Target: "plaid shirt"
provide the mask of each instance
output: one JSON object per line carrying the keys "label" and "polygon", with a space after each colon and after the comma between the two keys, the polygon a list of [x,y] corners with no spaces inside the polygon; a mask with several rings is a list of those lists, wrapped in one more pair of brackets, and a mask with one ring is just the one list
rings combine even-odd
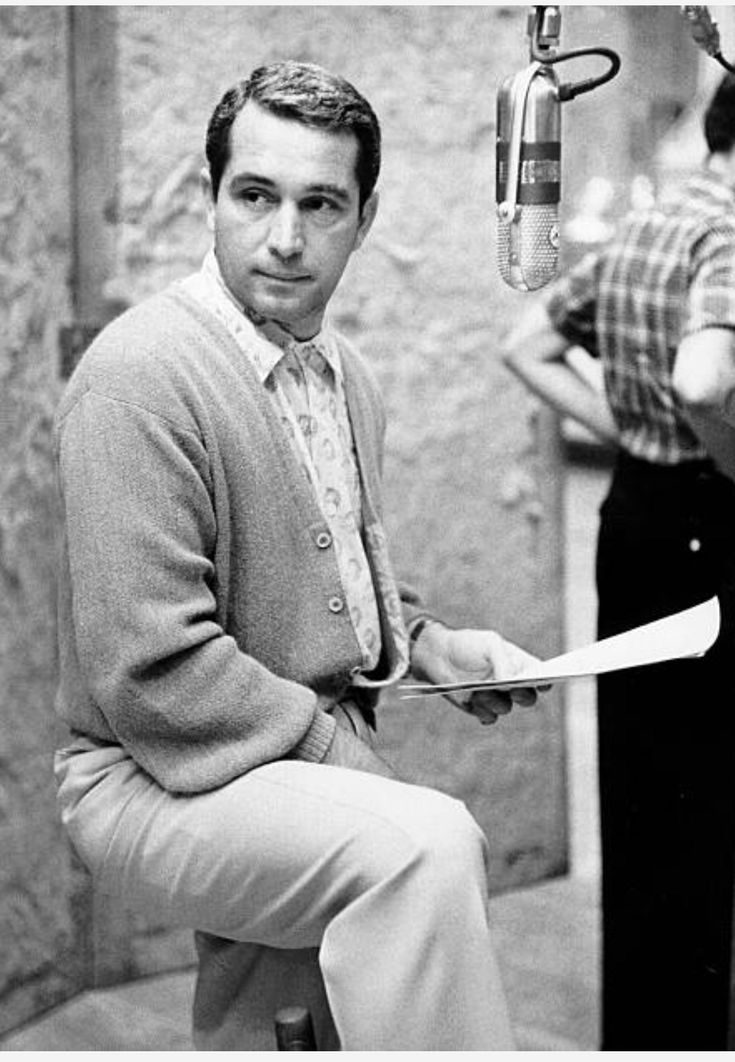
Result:
{"label": "plaid shirt", "polygon": [[607,397],[620,432],[621,446],[633,456],[653,463],[671,465],[708,456],[687,424],[670,382],[677,347],[684,336],[711,327],[735,327],[735,190],[709,169],[690,179],[676,196],[648,210],[631,214],[614,241],[604,250],[589,255],[555,285],[545,303],[553,326],[569,341],[583,347],[602,361]]}

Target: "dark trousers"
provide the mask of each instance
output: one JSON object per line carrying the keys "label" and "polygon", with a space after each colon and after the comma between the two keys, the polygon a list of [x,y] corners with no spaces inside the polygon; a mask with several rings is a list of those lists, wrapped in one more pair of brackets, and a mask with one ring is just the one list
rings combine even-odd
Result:
{"label": "dark trousers", "polygon": [[726,1048],[733,899],[733,855],[735,851],[735,697],[732,606],[734,598],[735,486],[704,463],[667,470],[621,457],[601,513],[597,563],[600,638],[700,603],[717,593],[723,609],[723,627],[717,644],[704,658],[652,666],[601,677],[598,683],[600,798],[602,842],[603,963],[602,1050],[709,1050]]}

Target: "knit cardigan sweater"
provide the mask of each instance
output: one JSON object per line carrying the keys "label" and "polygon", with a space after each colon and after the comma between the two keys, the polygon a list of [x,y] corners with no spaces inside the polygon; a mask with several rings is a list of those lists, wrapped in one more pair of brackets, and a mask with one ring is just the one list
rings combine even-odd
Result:
{"label": "knit cardigan sweater", "polygon": [[[350,688],[361,661],[325,519],[299,466],[271,401],[248,362],[221,322],[176,284],[113,321],[86,352],[65,391],[55,419],[55,446],[63,516],[59,584],[60,681],[56,708],[73,732],[121,745],[164,789],[190,793],[214,788],[260,764],[288,756],[320,761],[329,746],[335,725],[328,708],[345,695],[374,704],[376,691]],[[389,572],[377,586],[383,638],[382,676],[393,679],[402,655],[385,614],[415,613],[421,602],[409,588],[397,589],[391,578],[380,514],[380,481],[385,418],[380,396],[369,369],[353,348],[340,339],[347,399],[362,481],[366,548],[373,569]]]}

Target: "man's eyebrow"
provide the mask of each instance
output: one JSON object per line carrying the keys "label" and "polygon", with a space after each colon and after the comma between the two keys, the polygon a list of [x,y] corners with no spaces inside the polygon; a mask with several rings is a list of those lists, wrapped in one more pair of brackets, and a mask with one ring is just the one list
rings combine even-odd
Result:
{"label": "man's eyebrow", "polygon": [[342,186],[326,183],[322,184],[317,184],[309,186],[307,194],[328,195],[348,203],[351,197],[348,190]]}
{"label": "man's eyebrow", "polygon": [[276,184],[270,179],[257,173],[244,171],[234,174],[230,179],[229,184],[233,186],[245,183],[253,183],[273,188]]}

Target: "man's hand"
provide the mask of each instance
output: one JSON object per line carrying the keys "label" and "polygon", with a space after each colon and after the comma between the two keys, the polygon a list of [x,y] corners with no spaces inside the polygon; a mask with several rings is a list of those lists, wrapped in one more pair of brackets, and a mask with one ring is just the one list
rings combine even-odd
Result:
{"label": "man's hand", "polygon": [[[440,622],[431,622],[424,628],[415,645],[412,660],[412,672],[420,679],[436,683],[483,681],[499,675],[509,679],[538,663],[537,659],[493,631],[468,629],[454,630],[444,627]],[[530,706],[537,701],[537,689],[529,687],[521,687],[507,691],[495,690],[475,691],[469,694],[458,692],[447,696],[455,705],[475,716],[484,724],[495,723],[500,716],[510,712],[514,704]]]}

